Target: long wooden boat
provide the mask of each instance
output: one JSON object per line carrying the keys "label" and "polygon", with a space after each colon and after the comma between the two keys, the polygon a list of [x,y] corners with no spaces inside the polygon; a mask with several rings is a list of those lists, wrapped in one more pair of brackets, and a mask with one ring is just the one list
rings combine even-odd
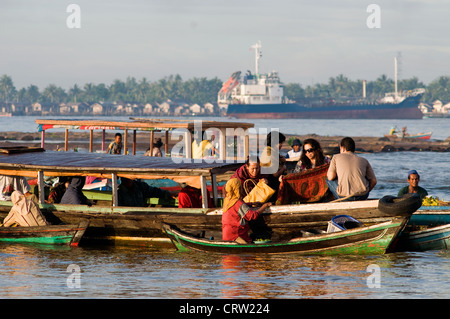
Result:
{"label": "long wooden boat", "polygon": [[13,243],[28,243],[51,244],[78,246],[89,224],[89,221],[85,220],[75,225],[52,225],[44,226],[22,227],[0,227],[0,242]]}
{"label": "long wooden boat", "polygon": [[[163,223],[173,224],[183,228],[201,231],[209,231],[220,233],[222,228],[221,218],[222,208],[210,208],[205,200],[202,208],[180,208],[172,206],[162,207],[118,207],[117,193],[118,177],[148,179],[171,179],[179,183],[184,182],[201,189],[204,200],[207,196],[207,180],[212,186],[214,200],[218,199],[217,182],[222,179],[226,180],[243,163],[210,162],[185,159],[181,162],[176,162],[169,158],[150,158],[143,156],[133,156],[67,152],[44,151],[43,152],[0,154],[0,174],[7,175],[25,176],[38,179],[40,207],[48,221],[52,223],[78,224],[81,220],[88,219],[90,224],[85,233],[83,241],[94,242],[153,244],[171,244],[162,227]],[[410,217],[415,210],[406,212],[387,211],[379,209],[379,200],[365,200],[367,201],[278,205],[268,208],[260,219],[250,226],[255,233],[269,234],[272,240],[284,240],[296,237],[302,230],[314,227],[325,227],[334,216],[344,214],[352,216],[364,223],[385,222],[397,216]],[[44,202],[44,179],[49,176],[92,176],[111,179],[113,190],[110,202],[106,201],[101,205],[86,206],[82,205],[48,204]],[[0,201],[0,218],[4,218],[11,208],[12,202]]]}
{"label": "long wooden boat", "polygon": [[450,246],[450,206],[424,206],[412,215],[408,224],[399,237],[398,243],[395,250],[402,251],[415,251],[438,250],[447,250]]}
{"label": "long wooden boat", "polygon": [[369,226],[361,227],[335,232],[314,234],[310,232],[307,236],[298,237],[290,240],[265,242],[258,244],[257,242],[250,244],[241,244],[234,241],[228,241],[208,239],[210,234],[200,238],[180,230],[176,227],[169,225],[164,225],[164,229],[177,249],[181,251],[187,251],[192,250],[196,251],[220,253],[226,254],[247,253],[279,254],[286,253],[293,253],[305,255],[325,255],[348,254],[358,254],[371,255],[384,254],[388,249],[390,245],[407,222],[409,218],[396,218],[389,221]]}

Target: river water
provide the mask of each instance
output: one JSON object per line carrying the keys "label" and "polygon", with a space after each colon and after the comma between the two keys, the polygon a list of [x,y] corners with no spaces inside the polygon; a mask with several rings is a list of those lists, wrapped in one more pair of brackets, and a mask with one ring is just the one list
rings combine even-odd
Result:
{"label": "river water", "polygon": [[[201,300],[239,298],[276,299],[318,298],[396,299],[401,298],[450,298],[450,251],[407,252],[388,254],[380,256],[343,256],[327,257],[235,255],[214,255],[199,253],[180,253],[171,248],[127,247],[53,247],[38,245],[0,244],[0,298],[155,298],[174,301],[174,312],[178,312],[180,300],[196,298]],[[371,162],[379,183],[372,192],[370,197],[379,197],[390,194],[395,195],[400,187],[406,185],[407,171],[414,168],[421,173],[421,186],[425,187],[431,195],[450,201],[450,162],[448,153],[410,152],[362,154]],[[364,120],[310,120],[295,124],[299,120],[255,120],[256,127],[278,128],[283,132],[300,135],[310,133],[325,135],[380,136],[388,131],[392,125],[402,126],[407,125],[411,132],[432,130],[440,140],[450,136],[450,119],[425,119],[412,121]],[[34,119],[23,117],[23,122],[13,118],[0,120],[1,131],[35,131]]]}

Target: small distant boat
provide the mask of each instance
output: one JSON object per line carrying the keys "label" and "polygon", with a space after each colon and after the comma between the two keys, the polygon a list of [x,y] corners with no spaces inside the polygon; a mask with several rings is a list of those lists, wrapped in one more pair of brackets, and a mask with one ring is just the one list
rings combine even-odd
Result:
{"label": "small distant boat", "polygon": [[245,253],[279,254],[292,253],[306,255],[335,255],[344,254],[373,255],[384,254],[399,232],[403,229],[409,218],[396,218],[389,221],[368,226],[360,227],[334,232],[317,231],[305,232],[303,236],[284,241],[264,241],[260,243],[256,242],[251,244],[241,244],[234,241],[227,241],[204,238],[197,237],[180,230],[175,226],[164,224],[163,229],[177,249],[181,251],[187,251],[192,250],[197,251],[230,254]]}
{"label": "small distant boat", "polygon": [[86,230],[89,224],[89,221],[85,220],[75,225],[51,225],[45,226],[19,227],[0,227],[0,242],[17,243],[28,243],[51,244],[78,246],[78,245]]}
{"label": "small distant boat", "polygon": [[386,137],[390,139],[415,139],[428,140],[431,138],[432,132],[430,131],[431,132],[412,134],[406,134],[402,137],[401,135],[395,134],[389,134],[383,135]]}

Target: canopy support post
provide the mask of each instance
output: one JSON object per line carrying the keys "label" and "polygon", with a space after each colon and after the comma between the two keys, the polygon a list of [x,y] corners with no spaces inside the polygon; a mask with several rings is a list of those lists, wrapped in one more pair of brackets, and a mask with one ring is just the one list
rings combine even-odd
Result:
{"label": "canopy support post", "polygon": [[218,208],[218,190],[217,179],[215,174],[211,174],[211,179],[213,194],[213,202],[216,208],[217,206]]}
{"label": "canopy support post", "polygon": [[203,208],[208,208],[208,202],[207,189],[206,180],[205,176],[200,176],[201,185],[201,189],[202,205]]}
{"label": "canopy support post", "polygon": [[45,148],[45,130],[42,130],[41,135],[41,148]]}
{"label": "canopy support post", "polygon": [[113,207],[117,207],[118,205],[118,184],[117,175],[116,173],[112,173],[112,201],[113,201],[112,205]]}
{"label": "canopy support post", "polygon": [[104,153],[106,149],[105,148],[105,142],[106,138],[105,129],[103,129],[102,132],[102,152]]}
{"label": "canopy support post", "polygon": [[68,150],[68,133],[69,135],[68,131],[69,131],[66,127],[65,132],[65,152],[69,151]]}
{"label": "canopy support post", "polygon": [[94,132],[91,128],[90,133],[89,148],[89,152],[92,153],[93,151],[93,136]]}
{"label": "canopy support post", "polygon": [[136,130],[133,130],[133,155],[136,155]]}
{"label": "canopy support post", "polygon": [[167,129],[165,132],[165,155],[167,158],[169,151],[169,133]]}
{"label": "canopy support post", "polygon": [[46,203],[45,202],[45,193],[44,176],[44,172],[42,171],[38,171],[38,177],[37,175],[38,181],[39,199],[39,203],[42,204]]}

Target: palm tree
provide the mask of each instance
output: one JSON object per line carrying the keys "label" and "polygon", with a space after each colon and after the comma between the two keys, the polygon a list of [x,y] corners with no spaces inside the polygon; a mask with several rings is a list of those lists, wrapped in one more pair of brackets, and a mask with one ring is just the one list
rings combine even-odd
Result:
{"label": "palm tree", "polygon": [[73,97],[73,102],[77,103],[77,98],[82,92],[82,91],[77,84],[73,84],[75,85],[73,87],[69,89],[69,96]]}
{"label": "palm tree", "polygon": [[0,79],[0,96],[1,100],[5,101],[9,101],[13,99],[15,94],[16,94],[16,88],[15,88],[12,80],[11,77],[5,74]]}

